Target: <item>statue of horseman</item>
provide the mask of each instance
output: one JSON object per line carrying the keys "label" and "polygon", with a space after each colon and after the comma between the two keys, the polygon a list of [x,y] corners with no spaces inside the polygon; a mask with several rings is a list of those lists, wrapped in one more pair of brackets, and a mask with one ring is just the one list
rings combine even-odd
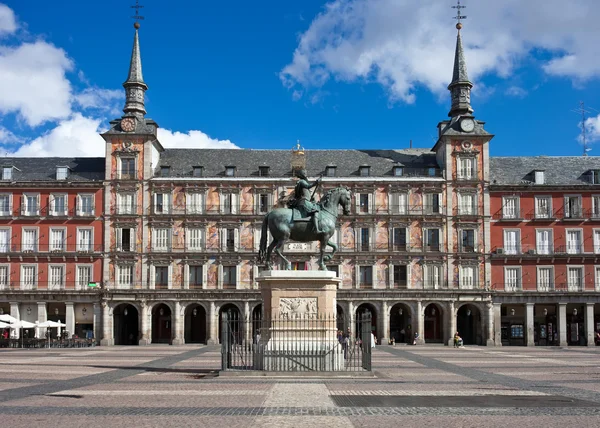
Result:
{"label": "statue of horseman", "polygon": [[[319,215],[320,209],[319,205],[314,202],[314,196],[318,187],[321,182],[321,178],[319,178],[312,183],[308,180],[306,172],[303,168],[296,171],[296,175],[299,179],[295,187],[294,196],[288,203],[288,208],[297,208],[303,218],[309,217],[315,234],[318,235],[322,233],[319,224]],[[311,195],[310,191],[311,188],[315,188]]]}

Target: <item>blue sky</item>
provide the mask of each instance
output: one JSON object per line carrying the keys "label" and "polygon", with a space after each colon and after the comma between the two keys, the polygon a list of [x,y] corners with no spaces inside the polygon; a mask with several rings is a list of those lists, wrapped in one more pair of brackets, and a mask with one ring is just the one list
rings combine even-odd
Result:
{"label": "blue sky", "polygon": [[[145,0],[140,37],[144,76],[148,86],[146,111],[164,129],[160,139],[169,147],[199,147],[290,148],[298,138],[307,149],[330,148],[407,148],[411,139],[415,147],[433,147],[437,123],[447,118],[450,98],[445,88],[451,77],[456,32],[451,0],[379,0],[225,1]],[[133,36],[131,0],[104,0],[100,3],[63,0],[49,8],[47,0],[5,1],[0,9],[0,81],[0,99],[0,144],[6,152],[21,155],[102,155],[102,140],[93,134],[105,128],[108,120],[120,116],[123,102],[121,85],[126,76]],[[472,101],[476,117],[487,122],[487,129],[496,135],[490,146],[492,155],[580,155],[583,149],[578,141],[580,116],[572,112],[581,100],[600,110],[600,60],[599,35],[600,5],[591,0],[573,0],[566,10],[558,0],[530,0],[525,6],[516,0],[499,0],[485,7],[472,0],[464,0],[467,18],[463,33],[470,76],[475,84]],[[600,119],[593,109],[587,124],[591,140],[600,139]],[[600,150],[593,145],[592,156]]]}

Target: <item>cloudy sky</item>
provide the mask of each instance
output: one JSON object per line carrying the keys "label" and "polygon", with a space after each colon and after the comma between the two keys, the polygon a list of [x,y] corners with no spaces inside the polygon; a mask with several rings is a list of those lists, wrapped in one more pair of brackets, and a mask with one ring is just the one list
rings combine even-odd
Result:
{"label": "cloudy sky", "polygon": [[[306,148],[407,148],[411,139],[415,147],[432,147],[438,122],[446,118],[449,107],[447,85],[451,77],[455,39],[453,0],[337,0],[196,2],[189,0],[145,0],[140,38],[145,79],[150,88],[147,94],[147,113],[161,125],[159,138],[165,147],[213,147],[290,148],[298,138]],[[575,111],[583,100],[588,109],[586,125],[594,156],[600,149],[594,145],[600,134],[600,54],[600,5],[597,0],[505,0],[485,1],[463,0],[467,17],[463,33],[470,78],[475,84],[472,101],[476,117],[487,122],[487,129],[496,135],[490,146],[493,155],[581,155],[580,134],[581,118]],[[0,145],[5,154],[28,156],[102,156],[104,147],[98,134],[107,128],[109,120],[120,117],[124,99],[121,85],[126,76],[133,35],[131,1],[80,2],[63,0],[49,8],[46,0],[0,0]]]}

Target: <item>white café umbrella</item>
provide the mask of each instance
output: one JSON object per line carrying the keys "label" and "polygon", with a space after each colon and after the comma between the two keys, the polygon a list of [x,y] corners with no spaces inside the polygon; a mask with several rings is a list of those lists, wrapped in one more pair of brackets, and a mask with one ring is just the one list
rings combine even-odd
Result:
{"label": "white caf\u00e9 umbrella", "polygon": [[67,325],[65,324],[60,322],[50,321],[46,321],[38,324],[38,327],[45,328],[49,328],[62,327]]}
{"label": "white caf\u00e9 umbrella", "polygon": [[17,319],[8,314],[4,314],[0,315],[0,321],[8,323],[13,323],[18,321]]}
{"label": "white caf\u00e9 umbrella", "polygon": [[10,327],[10,324],[0,321],[0,329],[2,329]]}
{"label": "white caf\u00e9 umbrella", "polygon": [[15,322],[10,324],[10,327],[14,329],[19,329],[26,328],[26,329],[30,328],[34,328],[37,326],[34,323],[23,320],[18,320]]}

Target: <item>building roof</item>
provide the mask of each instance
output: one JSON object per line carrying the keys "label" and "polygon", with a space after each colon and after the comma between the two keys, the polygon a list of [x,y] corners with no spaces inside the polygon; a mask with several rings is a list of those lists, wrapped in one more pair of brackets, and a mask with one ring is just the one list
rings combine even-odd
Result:
{"label": "building roof", "polygon": [[[48,157],[13,157],[2,159],[1,163],[2,167],[14,167],[13,172],[13,176],[11,182],[28,181],[71,181],[78,182],[103,181],[105,174],[105,157],[90,158],[86,157],[78,158]],[[69,174],[67,180],[56,180],[57,167],[62,167],[65,166],[69,168]]]}
{"label": "building roof", "polygon": [[[236,167],[236,177],[250,177],[259,176],[259,166],[269,166],[269,177],[288,177],[292,175],[291,163],[292,155],[291,150],[214,149],[166,149],[161,155],[157,170],[162,166],[170,166],[170,177],[180,177],[191,176],[195,166],[203,166],[203,177],[218,177],[225,176],[225,167],[230,166]],[[435,168],[439,171],[435,153],[428,149],[406,149],[402,150],[306,150],[306,169],[309,176],[316,176],[324,174],[327,166],[336,166],[336,176],[341,177],[359,176],[359,167],[364,166],[370,166],[370,176],[375,177],[392,176],[394,166],[401,166],[405,168],[404,175],[426,175],[426,168]]]}
{"label": "building roof", "polygon": [[563,186],[568,185],[591,185],[591,171],[600,169],[600,157],[585,157],[581,156],[563,157],[538,156],[534,157],[490,157],[490,185],[527,185],[534,184],[534,170],[545,170],[545,185]]}

